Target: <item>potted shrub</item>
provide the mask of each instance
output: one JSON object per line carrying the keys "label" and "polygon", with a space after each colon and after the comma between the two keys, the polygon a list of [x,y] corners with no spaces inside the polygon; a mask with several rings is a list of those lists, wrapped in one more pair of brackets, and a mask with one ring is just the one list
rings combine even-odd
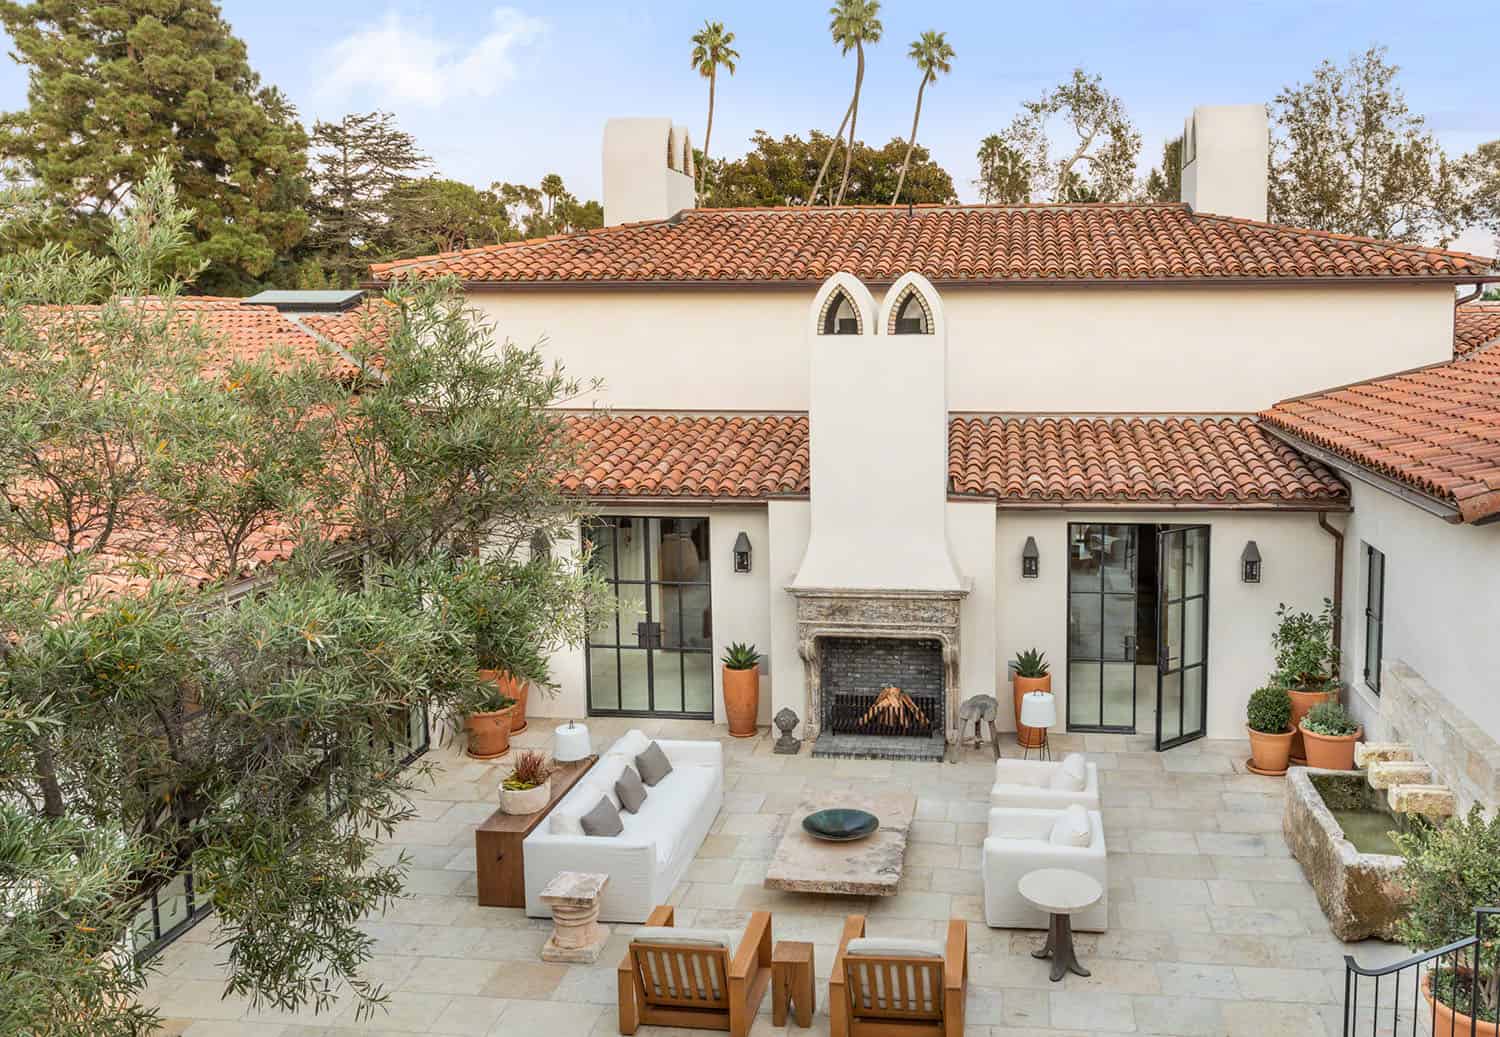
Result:
{"label": "potted shrub", "polygon": [[543,810],[551,798],[550,777],[553,765],[542,753],[535,751],[526,751],[518,754],[510,774],[502,781],[499,792],[501,810],[508,814],[532,814]]}
{"label": "potted shrub", "polygon": [[737,737],[750,737],[755,736],[759,705],[759,664],[762,657],[753,644],[737,643],[731,644],[722,658],[723,667],[722,678],[725,709],[730,735]]}
{"label": "potted shrub", "polygon": [[1315,705],[1301,721],[1299,726],[1305,744],[1307,765],[1311,767],[1338,770],[1353,770],[1355,745],[1363,730],[1342,705],[1333,700]]}
{"label": "potted shrub", "polygon": [[1334,636],[1332,602],[1325,598],[1321,613],[1293,612],[1284,602],[1277,607],[1278,626],[1272,638],[1277,670],[1271,682],[1287,689],[1291,697],[1293,734],[1290,759],[1298,763],[1305,762],[1305,747],[1300,732],[1301,719],[1316,705],[1333,700],[1337,695],[1338,652]]}
{"label": "potted shrub", "polygon": [[1027,748],[1039,748],[1043,743],[1045,733],[1042,729],[1027,727],[1021,724],[1022,697],[1029,692],[1051,692],[1050,666],[1045,659],[1045,654],[1034,648],[1019,652],[1014,661],[1016,673],[1013,686],[1013,704],[1018,744]]}
{"label": "potted shrub", "polygon": [[[1487,819],[1478,804],[1464,817],[1455,817],[1438,826],[1420,822],[1392,835],[1405,860],[1402,876],[1408,898],[1406,911],[1396,923],[1397,940],[1413,948],[1432,950],[1475,933],[1475,909],[1500,903],[1500,819]],[[1476,958],[1473,948],[1436,960],[1423,976],[1422,993],[1431,1008],[1435,1032],[1497,1037],[1500,1012],[1500,964],[1496,958],[1495,921],[1490,918]],[[1477,1003],[1477,1017],[1470,1016]]]}
{"label": "potted shrub", "polygon": [[1268,775],[1282,775],[1287,771],[1292,736],[1291,719],[1292,706],[1290,696],[1285,688],[1268,686],[1256,690],[1250,697],[1247,707],[1247,725],[1252,755],[1251,768],[1257,773]]}
{"label": "potted shrub", "polygon": [[515,700],[502,692],[498,685],[488,684],[477,706],[464,717],[464,726],[468,736],[467,752],[472,757],[480,759],[492,759],[503,755],[509,751],[509,739]]}

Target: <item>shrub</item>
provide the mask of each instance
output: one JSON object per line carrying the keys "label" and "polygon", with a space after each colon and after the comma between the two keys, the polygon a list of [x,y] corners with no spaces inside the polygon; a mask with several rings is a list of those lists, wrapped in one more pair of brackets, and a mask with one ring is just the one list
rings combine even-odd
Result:
{"label": "shrub", "polygon": [[727,669],[739,671],[753,669],[760,661],[762,657],[753,644],[735,642],[730,645],[722,658],[722,662]]}
{"label": "shrub", "polygon": [[552,770],[552,764],[543,753],[533,750],[529,750],[519,754],[516,758],[511,772],[502,783],[504,788],[514,791],[521,791],[538,787],[548,779]]}
{"label": "shrub", "polygon": [[1047,676],[1050,671],[1050,666],[1045,659],[1045,654],[1033,648],[1019,653],[1015,659],[1016,672],[1018,676],[1030,679],[1037,679]]}
{"label": "shrub", "polygon": [[1360,726],[1341,704],[1334,702],[1323,702],[1313,707],[1303,719],[1301,725],[1304,731],[1328,737],[1341,737],[1354,734]]}
{"label": "shrub", "polygon": [[1250,697],[1247,708],[1247,722],[1252,731],[1268,734],[1282,734],[1289,730],[1292,707],[1290,695],[1285,688],[1267,686],[1256,690]]}
{"label": "shrub", "polygon": [[1323,608],[1319,614],[1291,611],[1284,602],[1277,608],[1278,626],[1272,637],[1277,667],[1271,683],[1290,689],[1316,691],[1330,690],[1337,687],[1338,653],[1333,637],[1333,613],[1331,600],[1325,598]]}

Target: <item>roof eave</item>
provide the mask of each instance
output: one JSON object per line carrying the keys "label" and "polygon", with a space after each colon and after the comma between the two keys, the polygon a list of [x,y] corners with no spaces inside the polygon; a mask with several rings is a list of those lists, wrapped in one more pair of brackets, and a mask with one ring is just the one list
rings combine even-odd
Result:
{"label": "roof eave", "polygon": [[1467,520],[1453,502],[1429,494],[1403,481],[1391,477],[1345,455],[1314,443],[1264,418],[1257,423],[1268,433],[1299,452],[1319,461],[1329,468],[1394,496],[1450,523],[1461,524]]}

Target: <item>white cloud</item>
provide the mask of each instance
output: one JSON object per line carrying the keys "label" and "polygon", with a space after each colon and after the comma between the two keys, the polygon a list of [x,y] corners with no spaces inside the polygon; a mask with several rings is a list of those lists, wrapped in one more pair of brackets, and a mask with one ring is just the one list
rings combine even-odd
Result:
{"label": "white cloud", "polygon": [[334,102],[358,95],[381,104],[412,103],[433,106],[464,97],[490,97],[517,75],[518,56],[546,32],[546,21],[509,7],[498,7],[491,14],[488,31],[475,40],[471,34],[441,38],[431,25],[415,23],[390,10],[380,21],[335,43],[324,56],[327,70],[318,83],[317,92],[324,101]]}

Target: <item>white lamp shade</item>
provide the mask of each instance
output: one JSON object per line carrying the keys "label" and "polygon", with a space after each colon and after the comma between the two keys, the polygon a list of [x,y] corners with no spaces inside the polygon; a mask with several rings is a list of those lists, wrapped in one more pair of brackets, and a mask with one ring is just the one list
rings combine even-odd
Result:
{"label": "white lamp shade", "polygon": [[1026,727],[1049,728],[1055,724],[1057,719],[1055,697],[1051,692],[1030,692],[1022,696],[1021,715],[1021,723]]}
{"label": "white lamp shade", "polygon": [[556,762],[567,763],[584,759],[591,754],[591,742],[587,725],[575,722],[571,722],[554,730],[554,741],[553,758]]}

